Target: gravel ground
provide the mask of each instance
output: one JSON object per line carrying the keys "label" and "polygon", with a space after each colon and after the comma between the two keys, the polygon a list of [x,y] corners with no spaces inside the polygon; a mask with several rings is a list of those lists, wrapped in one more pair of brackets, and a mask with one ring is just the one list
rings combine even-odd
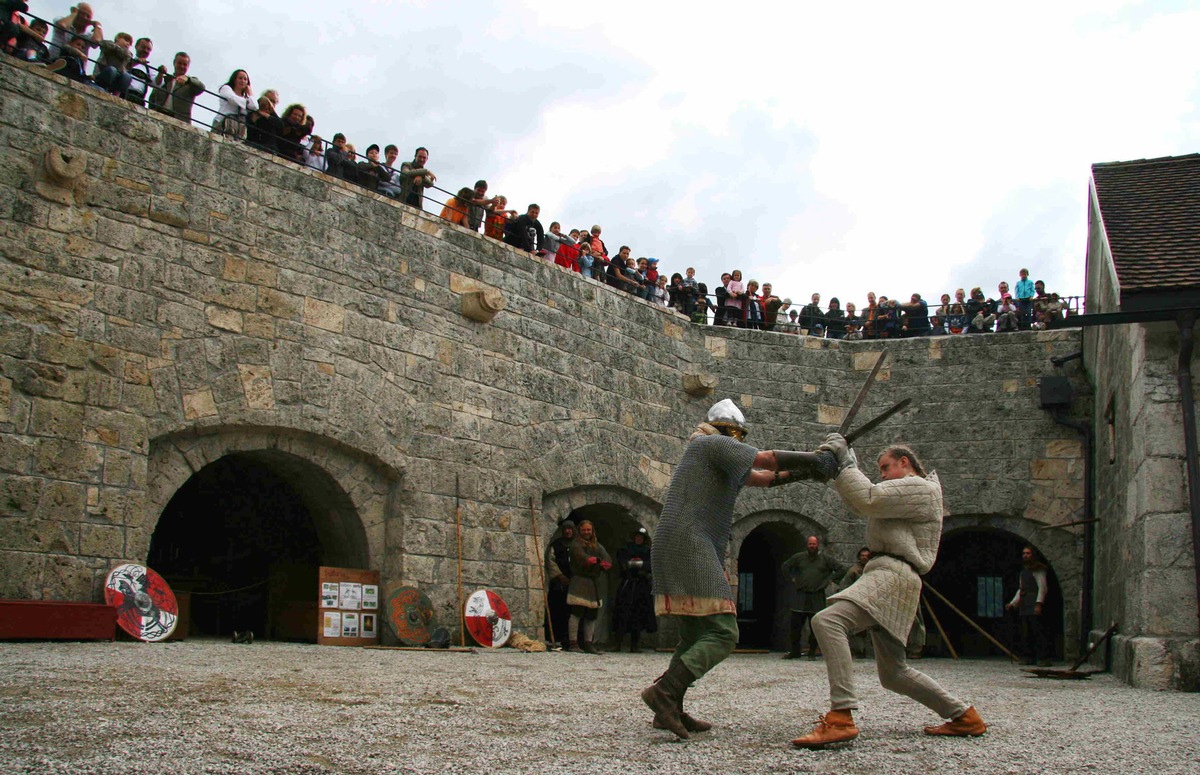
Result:
{"label": "gravel ground", "polygon": [[461,653],[372,650],[275,643],[236,645],[206,639],[175,643],[0,643],[0,773],[406,773],[474,772],[531,773],[785,773],[794,772],[1179,773],[1200,771],[1200,696],[1134,690],[1104,675],[1080,682],[1028,678],[1007,662],[924,660],[919,666],[979,707],[991,730],[978,739],[928,738],[920,726],[936,721],[924,707],[878,688],[871,662],[858,661],[862,707],[859,739],[842,751],[797,751],[787,744],[825,709],[827,687],[821,661],[781,661],[778,655],[735,655],[689,692],[688,707],[699,717],[720,722],[714,730],[684,742],[652,728],[637,692],[667,666],[666,654],[526,654],[510,650]]}

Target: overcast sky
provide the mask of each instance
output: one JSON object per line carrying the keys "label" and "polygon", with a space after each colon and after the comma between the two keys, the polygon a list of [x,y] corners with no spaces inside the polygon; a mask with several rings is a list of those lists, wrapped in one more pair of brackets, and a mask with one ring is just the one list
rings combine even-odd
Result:
{"label": "overcast sky", "polygon": [[[423,144],[442,187],[454,190],[483,176],[518,209],[537,201],[544,225],[601,226],[610,251],[628,243],[636,256],[657,256],[668,273],[693,265],[711,288],[722,271],[737,268],[797,300],[815,292],[863,305],[867,291],[905,297],[915,291],[928,298],[959,286],[981,285],[992,296],[1000,279],[1014,283],[1022,265],[1062,294],[1083,292],[1088,181],[1091,163],[1200,152],[1200,59],[1195,55],[1200,9],[1194,2],[869,3],[541,2],[278,2],[98,0],[92,4],[108,38],[121,31],[155,40],[154,62],[168,64],[176,49],[192,54],[192,71],[214,92],[236,67],[249,71],[255,92],[276,87],[284,105],[298,100],[309,108],[321,136],[343,131],[361,152],[371,143],[400,145],[402,160]],[[60,8],[32,1],[32,12],[61,17],[70,2]]]}

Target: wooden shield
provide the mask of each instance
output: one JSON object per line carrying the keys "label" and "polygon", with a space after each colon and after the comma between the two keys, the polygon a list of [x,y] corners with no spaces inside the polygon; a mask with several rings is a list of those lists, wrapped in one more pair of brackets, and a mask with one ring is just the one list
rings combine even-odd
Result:
{"label": "wooden shield", "polygon": [[466,628],[476,642],[485,647],[494,648],[502,647],[508,640],[512,632],[511,616],[506,603],[496,594],[488,590],[478,590],[469,597],[465,607]]}
{"label": "wooden shield", "polygon": [[118,625],[127,633],[138,640],[150,642],[163,640],[172,634],[178,620],[178,605],[175,597],[166,581],[152,569],[136,564],[123,564],[116,567],[108,574],[105,587],[105,599],[107,604],[118,609],[117,618]]}
{"label": "wooden shield", "polygon": [[387,608],[387,619],[400,643],[407,646],[423,646],[430,642],[434,625],[434,610],[430,599],[419,589],[412,587],[398,587],[389,596]]}

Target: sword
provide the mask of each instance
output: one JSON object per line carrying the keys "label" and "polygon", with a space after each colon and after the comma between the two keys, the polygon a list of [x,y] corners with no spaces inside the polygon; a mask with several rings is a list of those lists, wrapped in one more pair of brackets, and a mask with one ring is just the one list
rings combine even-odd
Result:
{"label": "sword", "polygon": [[838,431],[840,435],[846,436],[851,423],[864,402],[878,374],[887,355],[887,351],[883,351],[879,355],[871,371],[839,427]]}
{"label": "sword", "polygon": [[894,415],[908,407],[912,402],[912,398],[906,398],[896,404],[860,427],[845,436],[847,443],[850,444],[860,437],[873,430]]}

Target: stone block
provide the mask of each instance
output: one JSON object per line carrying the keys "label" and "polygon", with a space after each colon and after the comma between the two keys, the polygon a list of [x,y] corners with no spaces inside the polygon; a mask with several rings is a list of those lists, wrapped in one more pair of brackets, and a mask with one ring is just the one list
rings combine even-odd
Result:
{"label": "stone block", "polygon": [[42,572],[46,559],[46,555],[19,551],[0,551],[0,597],[14,599],[42,599]]}
{"label": "stone block", "polygon": [[1178,512],[1186,510],[1187,496],[1184,469],[1184,461],[1174,458],[1147,458],[1142,461],[1133,482],[1137,497],[1135,508],[1137,514],[1144,514],[1160,512]]}
{"label": "stone block", "polygon": [[79,554],[83,556],[98,557],[114,560],[125,557],[125,530],[122,526],[109,525],[82,524],[80,528],[80,545]]}
{"label": "stone block", "polygon": [[83,436],[84,406],[77,404],[71,404],[60,401],[35,398],[32,402],[32,410],[30,426],[30,434],[37,436],[47,436],[78,440]]}
{"label": "stone block", "polygon": [[269,366],[239,364],[238,370],[245,396],[247,406],[252,409],[272,409],[275,405],[275,398],[272,383],[271,370]]}
{"label": "stone block", "polygon": [[98,572],[80,557],[52,555],[47,557],[43,565],[41,599],[79,601],[95,601]]}
{"label": "stone block", "polygon": [[210,305],[205,308],[205,317],[209,325],[218,329],[239,333],[243,332],[243,313],[236,310]]}
{"label": "stone block", "polygon": [[186,420],[194,420],[206,417],[216,416],[218,412],[212,391],[207,389],[182,394],[184,416]]}

